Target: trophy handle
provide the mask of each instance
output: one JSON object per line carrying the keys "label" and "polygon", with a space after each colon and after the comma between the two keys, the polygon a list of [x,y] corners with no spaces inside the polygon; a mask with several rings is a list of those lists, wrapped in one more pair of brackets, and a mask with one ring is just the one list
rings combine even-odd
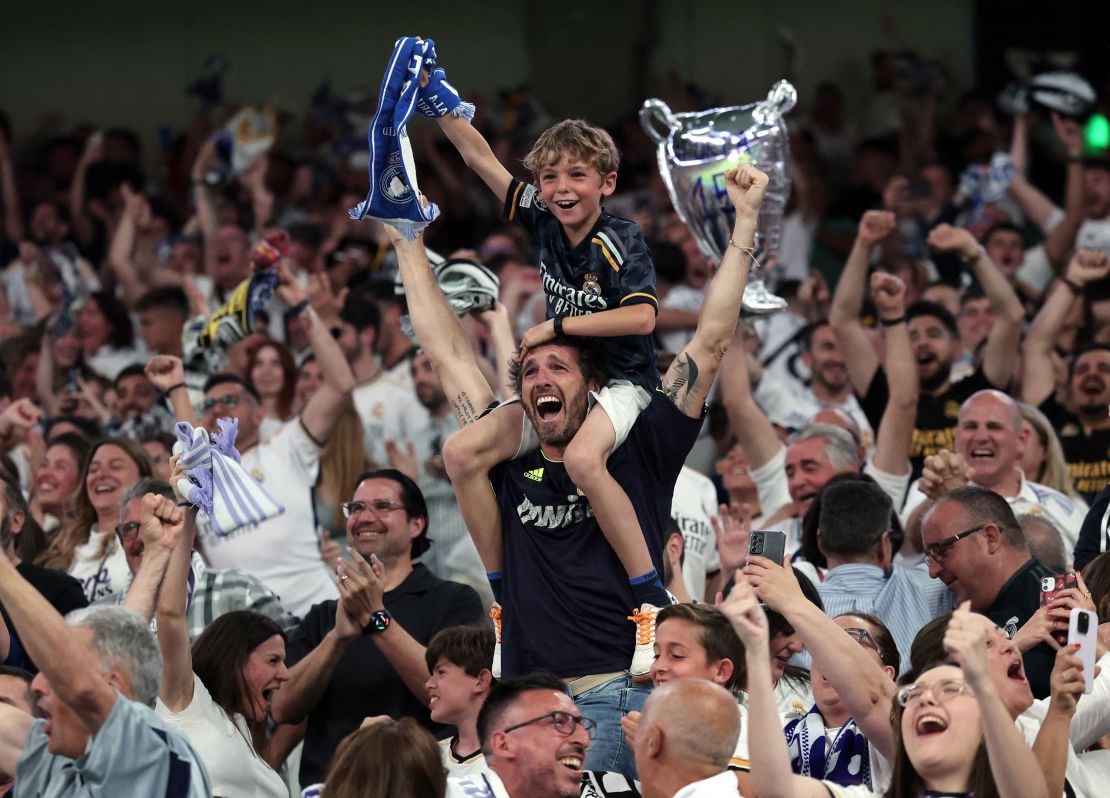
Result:
{"label": "trophy handle", "polygon": [[[639,113],[640,122],[646,133],[658,144],[665,143],[676,126],[677,122],[668,105],[660,99],[648,99],[644,103]],[[666,133],[660,133],[660,126],[666,129]]]}
{"label": "trophy handle", "polygon": [[769,124],[773,122],[774,118],[779,117],[791,110],[797,103],[797,91],[791,83],[785,80],[780,80],[772,86],[765,100],[757,105],[752,114],[760,123]]}

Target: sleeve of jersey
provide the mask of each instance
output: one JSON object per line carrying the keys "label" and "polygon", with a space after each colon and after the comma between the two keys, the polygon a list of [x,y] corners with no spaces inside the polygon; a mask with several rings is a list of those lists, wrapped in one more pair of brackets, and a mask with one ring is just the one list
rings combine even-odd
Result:
{"label": "sleeve of jersey", "polygon": [[507,221],[519,221],[530,233],[534,233],[539,222],[539,218],[548,214],[547,206],[540,197],[537,187],[514,178],[510,184],[505,199],[503,211],[503,216]]}
{"label": "sleeve of jersey", "polygon": [[616,265],[620,275],[621,297],[620,302],[621,306],[644,303],[651,304],[658,315],[658,302],[654,266],[650,251],[637,226],[631,226],[623,237],[611,228],[604,228],[597,233],[597,239],[603,255],[612,266]]}

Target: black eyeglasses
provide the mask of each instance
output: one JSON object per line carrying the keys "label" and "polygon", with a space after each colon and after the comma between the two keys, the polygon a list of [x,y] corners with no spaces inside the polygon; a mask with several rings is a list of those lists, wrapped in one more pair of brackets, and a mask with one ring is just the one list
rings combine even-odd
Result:
{"label": "black eyeglasses", "polygon": [[365,512],[369,509],[376,515],[381,515],[385,513],[404,508],[404,504],[383,500],[376,500],[371,502],[355,501],[343,503],[341,507],[345,517],[348,519]]}
{"label": "black eyeglasses", "polygon": [[597,725],[595,721],[589,718],[581,716],[576,716],[564,711],[553,711],[545,714],[508,727],[502,731],[506,733],[534,724],[544,721],[550,718],[555,731],[562,736],[570,736],[580,724],[590,739],[594,739]]}
{"label": "black eyeglasses", "polygon": [[133,541],[137,537],[142,525],[140,522],[133,521],[116,526],[116,532],[121,542],[125,545]]}
{"label": "black eyeglasses", "polygon": [[874,650],[880,656],[880,661],[885,661],[877,642],[873,636],[868,630],[858,627],[845,628],[845,632],[857,640],[858,643]]}
{"label": "black eyeglasses", "polygon": [[946,556],[952,545],[962,539],[970,536],[984,529],[989,524],[982,524],[973,528],[961,532],[925,547],[925,552],[924,554],[926,561],[940,562]]}
{"label": "black eyeglasses", "polygon": [[205,413],[211,410],[218,404],[228,408],[233,408],[237,406],[241,397],[235,394],[227,394],[216,397],[206,398],[202,404],[202,409]]}

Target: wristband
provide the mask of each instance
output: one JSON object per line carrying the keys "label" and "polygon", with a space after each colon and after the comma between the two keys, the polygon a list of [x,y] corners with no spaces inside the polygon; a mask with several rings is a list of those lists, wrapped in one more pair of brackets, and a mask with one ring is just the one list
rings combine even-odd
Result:
{"label": "wristband", "polygon": [[179,388],[183,388],[187,389],[188,387],[185,382],[180,382],[171,386],[165,391],[165,395],[168,396],[173,392]]}
{"label": "wristband", "polygon": [[563,317],[555,316],[553,319],[553,324],[554,330],[556,337],[562,337],[565,335],[563,327]]}
{"label": "wristband", "polygon": [[731,235],[728,240],[728,245],[736,248],[741,250],[742,252],[746,252],[750,255],[754,255],[754,241],[752,246],[742,246],[734,241]]}
{"label": "wristband", "polygon": [[372,613],[369,621],[367,625],[363,627],[363,634],[374,634],[383,632],[388,628],[392,621],[392,616],[385,608]]}
{"label": "wristband", "polygon": [[1063,282],[1075,296],[1082,296],[1083,292],[1083,286],[1066,277],[1061,278]]}
{"label": "wristband", "polygon": [[309,301],[307,298],[302,300],[288,310],[286,314],[289,317],[294,317],[305,311],[309,306]]}
{"label": "wristband", "polygon": [[905,322],[906,318],[905,314],[901,316],[887,319],[882,318],[878,319],[881,326],[888,327],[896,326]]}

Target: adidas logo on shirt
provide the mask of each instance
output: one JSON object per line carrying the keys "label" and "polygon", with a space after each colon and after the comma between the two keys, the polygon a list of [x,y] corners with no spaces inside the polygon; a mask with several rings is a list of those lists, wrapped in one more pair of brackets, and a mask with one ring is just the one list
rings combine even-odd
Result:
{"label": "adidas logo on shirt", "polygon": [[535,482],[541,482],[543,478],[544,467],[534,469],[525,471],[523,476]]}

